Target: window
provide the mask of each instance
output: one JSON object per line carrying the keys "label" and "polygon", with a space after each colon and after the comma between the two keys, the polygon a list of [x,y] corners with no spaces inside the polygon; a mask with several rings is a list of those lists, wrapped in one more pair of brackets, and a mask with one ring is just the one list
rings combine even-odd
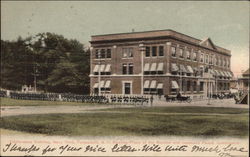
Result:
{"label": "window", "polygon": [[133,63],[129,63],[129,74],[133,74]]}
{"label": "window", "polygon": [[224,61],[224,67],[226,67],[227,66],[226,59]]}
{"label": "window", "polygon": [[111,49],[107,49],[107,58],[111,58]]}
{"label": "window", "polygon": [[207,54],[205,57],[205,63],[208,64],[208,60],[209,56]]}
{"label": "window", "polygon": [[122,51],[122,56],[123,58],[127,58],[127,53],[125,48],[123,48]]}
{"label": "window", "polygon": [[223,60],[221,58],[220,64],[221,62],[220,66],[223,66]]}
{"label": "window", "polygon": [[124,94],[131,94],[131,83],[124,83]]}
{"label": "window", "polygon": [[193,83],[193,91],[197,91],[197,82],[195,80]]}
{"label": "window", "polygon": [[172,57],[176,57],[176,47],[171,47],[171,53]]}
{"label": "window", "polygon": [[123,70],[123,74],[127,74],[127,64],[123,64],[122,68]]}
{"label": "window", "polygon": [[99,57],[99,49],[96,49],[95,54],[95,58],[98,59]]}
{"label": "window", "polygon": [[150,47],[146,47],[146,52],[145,56],[148,57],[150,57]]}
{"label": "window", "polygon": [[101,58],[105,58],[106,57],[105,50],[106,49],[101,49]]}
{"label": "window", "polygon": [[123,72],[121,73],[126,74],[133,74],[133,63],[128,63],[130,64],[124,63],[122,66],[122,70]]}
{"label": "window", "polygon": [[159,74],[163,74],[163,69],[164,63],[158,63],[157,70],[158,75]]}
{"label": "window", "polygon": [[218,65],[217,59],[218,58],[214,57],[214,64],[217,65]]}
{"label": "window", "polygon": [[200,57],[200,62],[202,62],[203,64],[204,60],[204,56],[201,52]]}
{"label": "window", "polygon": [[228,64],[227,65],[229,69],[230,66],[230,60],[228,60]]}
{"label": "window", "polygon": [[133,48],[129,48],[128,55],[128,57],[133,57]]}
{"label": "window", "polygon": [[190,91],[191,83],[190,81],[187,81],[187,91]]}
{"label": "window", "polygon": [[133,57],[133,48],[123,48],[122,51],[122,57],[125,58],[129,58]]}
{"label": "window", "polygon": [[159,56],[164,56],[164,47],[163,46],[159,46]]}
{"label": "window", "polygon": [[196,61],[197,61],[197,52],[194,52],[193,55],[193,60]]}
{"label": "window", "polygon": [[200,82],[200,91],[203,91],[204,90],[203,85],[204,87],[204,82]]}
{"label": "window", "polygon": [[209,55],[209,64],[212,64],[212,57],[213,59],[212,55]]}
{"label": "window", "polygon": [[191,59],[190,55],[190,51],[187,51],[186,53],[188,61],[189,60]]}
{"label": "window", "polygon": [[158,47],[154,46],[152,48],[152,56],[157,56],[157,48]]}
{"label": "window", "polygon": [[181,47],[179,57],[182,58],[184,58],[183,51],[183,49]]}

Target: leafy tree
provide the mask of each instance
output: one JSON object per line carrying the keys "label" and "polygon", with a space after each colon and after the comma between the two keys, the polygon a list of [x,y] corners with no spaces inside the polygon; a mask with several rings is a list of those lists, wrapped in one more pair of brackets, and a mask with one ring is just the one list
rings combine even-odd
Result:
{"label": "leafy tree", "polygon": [[[5,41],[1,40],[1,87],[14,90],[20,90],[21,86],[25,84],[28,85],[34,85],[34,75],[36,75],[38,89],[47,92],[69,92],[81,94],[88,94],[89,90],[89,50],[84,50],[84,45],[76,40],[70,40],[65,38],[61,35],[56,34],[46,32],[48,33],[40,33],[35,36],[38,40],[34,41],[32,37],[29,37],[23,40],[20,36],[16,41]],[[27,41],[33,44],[31,46],[27,46]]]}

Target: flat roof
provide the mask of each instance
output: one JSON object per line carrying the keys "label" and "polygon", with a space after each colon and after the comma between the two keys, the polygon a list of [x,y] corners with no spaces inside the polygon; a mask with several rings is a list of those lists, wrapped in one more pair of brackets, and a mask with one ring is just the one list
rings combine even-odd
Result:
{"label": "flat roof", "polygon": [[[199,39],[198,39],[182,33],[169,29],[164,29],[166,30],[156,30],[137,32],[118,33],[113,34],[109,34],[95,35],[91,36],[91,41],[89,42],[96,42],[107,41],[124,40],[128,39],[130,40],[134,39],[134,40],[138,39],[160,37],[165,37],[172,36],[181,39],[189,41],[196,44],[199,44],[203,41]],[[220,47],[216,45],[215,46],[217,50],[222,52],[229,53],[230,55],[230,50]]]}

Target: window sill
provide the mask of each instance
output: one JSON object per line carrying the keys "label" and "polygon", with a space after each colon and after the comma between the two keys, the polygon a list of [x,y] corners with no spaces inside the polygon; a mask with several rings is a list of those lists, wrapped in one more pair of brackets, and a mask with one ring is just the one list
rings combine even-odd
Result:
{"label": "window sill", "polygon": [[122,57],[122,59],[133,59],[133,57]]}
{"label": "window sill", "polygon": [[96,60],[111,60],[111,58],[102,58],[100,59],[93,59]]}

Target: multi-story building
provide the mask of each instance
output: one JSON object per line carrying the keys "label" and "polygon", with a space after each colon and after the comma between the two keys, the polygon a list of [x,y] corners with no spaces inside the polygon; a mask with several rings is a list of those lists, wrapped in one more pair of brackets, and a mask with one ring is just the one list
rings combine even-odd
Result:
{"label": "multi-story building", "polygon": [[204,40],[200,40],[190,36],[171,30],[158,30],[155,31],[123,33],[119,34],[96,35],[91,37],[91,52],[90,61],[91,65],[90,72],[90,78],[91,94],[97,93],[124,94],[147,94],[170,95],[180,92],[187,95],[208,95],[208,93],[229,92],[229,85],[232,74],[230,67],[231,52],[228,50],[215,45],[210,38]]}
{"label": "multi-story building", "polygon": [[249,83],[250,73],[250,69],[247,70],[243,72],[241,77],[237,79],[239,91],[249,91]]}

